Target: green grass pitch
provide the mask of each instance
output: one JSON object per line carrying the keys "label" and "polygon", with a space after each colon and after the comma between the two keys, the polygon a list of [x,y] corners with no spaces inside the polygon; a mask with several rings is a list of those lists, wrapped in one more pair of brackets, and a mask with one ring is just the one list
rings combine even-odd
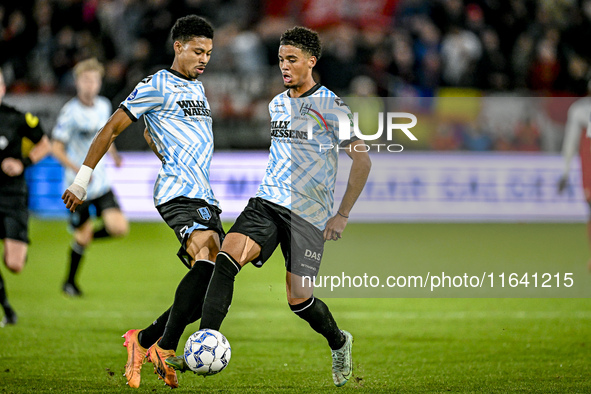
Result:
{"label": "green grass pitch", "polygon": [[[397,392],[537,392],[542,393],[591,392],[591,300],[585,298],[324,298],[341,326],[354,334],[354,378],[341,389],[334,388],[330,372],[330,351],[323,338],[290,312],[285,298],[284,269],[278,253],[261,270],[248,265],[237,277],[234,302],[222,329],[232,345],[232,359],[227,369],[218,375],[205,378],[191,374],[179,375],[180,392],[226,393],[327,392],[384,393]],[[20,318],[18,325],[0,329],[0,393],[61,392],[133,392],[125,385],[124,368],[126,353],[121,335],[130,328],[144,328],[171,304],[176,286],[186,270],[175,256],[178,245],[173,233],[162,223],[132,223],[130,235],[126,239],[95,242],[87,252],[79,280],[85,295],[82,299],[68,299],[59,292],[65,274],[67,249],[70,238],[64,222],[31,220],[31,243],[27,266],[20,275],[12,275],[2,268],[11,301]],[[508,262],[526,260],[542,266],[561,265],[585,267],[589,255],[584,224],[350,224],[342,241],[328,245],[324,259],[328,265],[356,259],[366,268],[381,261],[381,271],[433,259],[447,267],[479,262],[485,267],[496,260]],[[137,392],[161,392],[168,390],[153,372],[152,364],[146,363],[142,372],[142,383]],[[187,337],[199,327],[197,322],[187,328],[179,346],[180,352]],[[389,233],[387,242],[379,235]]]}

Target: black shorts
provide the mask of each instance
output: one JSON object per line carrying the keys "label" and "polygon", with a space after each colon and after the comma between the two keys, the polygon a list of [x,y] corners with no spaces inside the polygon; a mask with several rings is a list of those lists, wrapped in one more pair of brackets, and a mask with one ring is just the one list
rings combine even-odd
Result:
{"label": "black shorts", "polygon": [[252,262],[256,266],[261,266],[270,258],[277,246],[281,245],[287,271],[296,275],[314,277],[318,274],[324,247],[323,232],[299,216],[293,213],[288,209],[258,197],[249,199],[248,204],[229,231],[246,235],[255,241],[261,248],[260,255]]}
{"label": "black shorts", "polygon": [[29,214],[26,196],[0,196],[0,239],[12,239],[29,243],[28,232],[28,220]]}
{"label": "black shorts", "polygon": [[204,201],[205,200],[183,197],[178,197],[156,207],[161,216],[170,228],[173,229],[181,245],[177,255],[188,268],[191,268],[190,262],[191,258],[186,249],[186,243],[191,233],[196,230],[213,230],[217,232],[220,237],[220,242],[223,241],[225,234],[220,217],[221,209]]}
{"label": "black shorts", "polygon": [[110,208],[115,208],[120,209],[120,207],[115,196],[110,189],[107,193],[95,199],[85,201],[77,208],[75,212],[70,215],[70,225],[75,229],[79,228],[88,220],[92,217],[100,217],[103,211]]}

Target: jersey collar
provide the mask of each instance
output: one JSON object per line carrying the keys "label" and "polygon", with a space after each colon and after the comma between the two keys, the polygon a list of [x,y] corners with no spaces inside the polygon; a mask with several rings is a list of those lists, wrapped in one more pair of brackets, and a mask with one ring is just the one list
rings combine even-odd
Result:
{"label": "jersey collar", "polygon": [[185,79],[192,82],[195,81],[191,79],[179,72],[170,68],[169,68],[165,70],[180,78]]}
{"label": "jersey collar", "polygon": [[[313,87],[304,93],[300,96],[297,98],[302,98],[307,97],[313,94],[319,89],[323,86],[319,83],[316,83]],[[290,92],[289,88],[286,92],[286,95],[291,98],[290,94]]]}

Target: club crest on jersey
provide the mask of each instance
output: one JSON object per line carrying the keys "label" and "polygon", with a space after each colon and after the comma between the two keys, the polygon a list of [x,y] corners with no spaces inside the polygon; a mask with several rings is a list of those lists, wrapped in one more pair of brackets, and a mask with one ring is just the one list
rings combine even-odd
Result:
{"label": "club crest on jersey", "polygon": [[310,104],[302,103],[301,108],[300,106],[300,111],[299,111],[302,116],[303,116],[307,115],[312,108],[312,104]]}
{"label": "club crest on jersey", "polygon": [[300,109],[300,114],[303,116],[307,115],[315,121],[321,129],[324,127],[324,129],[328,130],[328,127],[326,121],[322,115],[317,111],[312,108],[312,104],[307,104],[303,103]]}
{"label": "club crest on jersey", "polygon": [[204,207],[197,209],[197,211],[203,220],[210,220],[211,218],[211,214],[208,208],[207,207]]}

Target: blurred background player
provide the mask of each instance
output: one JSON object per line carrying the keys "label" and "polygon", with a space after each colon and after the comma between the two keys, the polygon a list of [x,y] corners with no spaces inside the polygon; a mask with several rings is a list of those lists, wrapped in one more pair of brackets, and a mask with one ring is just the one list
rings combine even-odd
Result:
{"label": "blurred background player", "polygon": [[210,185],[209,170],[213,153],[213,136],[211,112],[202,83],[196,80],[204,71],[210,59],[213,46],[213,29],[207,21],[195,15],[190,15],[177,20],[171,32],[175,56],[171,68],[162,70],[143,79],[123,102],[96,136],[75,179],[62,196],[67,208],[74,212],[84,199],[93,170],[116,137],[132,123],[143,115],[148,130],[143,136],[163,163],[154,188],[154,204],[167,225],[174,231],[181,245],[178,256],[190,270],[177,286],[173,305],[144,330],[133,329],[124,334],[128,355],[125,376],[130,387],[139,388],[141,367],[146,358],[153,363],[155,372],[171,388],[179,387],[175,370],[165,365],[164,360],[175,355],[176,345],[170,348],[165,326],[169,336],[181,335],[186,325],[200,318],[203,300],[213,271],[213,261],[219,250],[224,233],[219,215],[221,211]]}
{"label": "blurred background player", "polygon": [[[2,70],[0,69],[0,197],[0,238],[4,240],[4,252],[3,259],[6,266],[13,273],[21,272],[26,262],[28,245],[28,193],[24,175],[24,171],[26,167],[39,161],[47,155],[51,149],[49,140],[44,134],[37,117],[29,113],[23,113],[2,103],[6,90]],[[17,324],[17,316],[8,300],[3,278],[0,273],[0,303],[5,311],[0,326]],[[23,156],[23,141],[24,137],[34,144],[32,148],[27,154]]]}
{"label": "blurred background player", "polygon": [[[95,57],[79,62],[74,68],[74,73],[77,96],[68,101],[61,110],[52,134],[52,146],[53,154],[66,169],[65,179],[68,185],[72,183],[97,132],[108,120],[112,110],[110,100],[98,95],[101,88],[104,69]],[[68,274],[62,288],[66,295],[77,297],[83,294],[75,280],[85,251],[93,239],[125,236],[128,232],[128,223],[111,188],[107,175],[105,162],[101,161],[97,165],[87,189],[87,200],[70,215],[70,224],[73,229],[73,238],[70,250],[70,257]],[[112,144],[109,150],[117,167],[121,167],[121,158]]]}
{"label": "blurred background player", "polygon": [[[564,159],[564,167],[563,174],[558,185],[558,190],[560,194],[567,188],[572,159],[578,150],[581,164],[582,185],[585,198],[590,209],[587,224],[587,229],[589,244],[591,248],[591,139],[588,134],[591,131],[587,129],[591,121],[591,80],[587,84],[588,90],[588,95],[576,101],[569,107],[562,150],[562,155]],[[591,258],[588,262],[588,267],[591,271]]]}
{"label": "blurred background player", "polygon": [[[342,137],[339,120],[329,113],[340,112],[346,118],[351,115],[349,108],[331,91],[314,80],[312,72],[321,54],[320,38],[316,32],[303,27],[294,27],[281,35],[279,53],[279,65],[286,90],[274,98],[269,105],[272,141],[266,173],[255,197],[251,199],[228,233],[217,256],[215,268],[204,303],[200,328],[219,330],[231,304],[235,277],[248,261],[260,265],[270,258],[275,249],[280,245],[285,260],[287,300],[292,311],[309,324],[311,328],[325,337],[332,351],[332,373],[334,384],[339,387],[344,385],[352,375],[352,334],[340,329],[325,303],[313,295],[313,283],[305,278],[315,278],[319,270],[325,240],[339,240],[347,224],[350,211],[364,187],[371,167],[371,162],[366,150],[355,148],[364,141],[352,135],[348,120],[346,138]],[[337,211],[332,217],[338,158],[337,145],[353,159],[345,193]],[[314,125],[312,138],[301,138],[293,131],[306,130],[307,125],[306,110],[327,117],[324,126]],[[180,370],[186,369],[181,356],[168,359],[169,364]]]}

